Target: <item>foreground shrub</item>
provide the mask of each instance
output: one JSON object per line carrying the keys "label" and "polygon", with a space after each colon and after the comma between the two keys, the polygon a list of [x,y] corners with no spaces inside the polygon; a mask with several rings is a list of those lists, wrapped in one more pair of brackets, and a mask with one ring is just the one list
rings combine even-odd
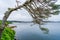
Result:
{"label": "foreground shrub", "polygon": [[15,31],[8,27],[5,27],[5,28],[2,34],[1,40],[14,40],[15,35]]}

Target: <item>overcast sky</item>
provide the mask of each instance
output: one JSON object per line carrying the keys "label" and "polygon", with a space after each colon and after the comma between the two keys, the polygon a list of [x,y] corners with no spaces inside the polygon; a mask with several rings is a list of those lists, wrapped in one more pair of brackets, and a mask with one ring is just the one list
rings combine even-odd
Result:
{"label": "overcast sky", "polygon": [[[29,14],[28,12],[23,9],[24,10],[19,10],[14,12],[9,16],[8,20],[13,20],[22,21],[20,20],[25,21],[30,20],[31,22],[32,18]],[[14,7],[15,7],[16,3],[15,0],[0,0],[0,19],[2,19],[4,15],[4,13],[7,9],[7,8],[11,7],[9,8]],[[60,21],[60,17],[59,19],[60,15],[55,15],[47,19],[50,21]],[[24,0],[20,0],[20,1],[22,5],[25,1]],[[58,0],[57,3],[58,4],[60,4],[60,0]]]}

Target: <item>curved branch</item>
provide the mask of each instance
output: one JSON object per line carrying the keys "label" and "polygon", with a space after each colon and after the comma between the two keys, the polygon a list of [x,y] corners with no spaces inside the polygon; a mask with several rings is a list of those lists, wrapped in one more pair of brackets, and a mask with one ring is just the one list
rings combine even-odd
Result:
{"label": "curved branch", "polygon": [[21,8],[22,7],[24,6],[18,6],[20,7],[12,8],[8,8],[8,12],[7,10],[4,14],[6,15],[3,17],[2,23],[2,27],[1,28],[3,29],[5,25],[5,23],[7,20],[9,16],[12,12],[17,10]]}

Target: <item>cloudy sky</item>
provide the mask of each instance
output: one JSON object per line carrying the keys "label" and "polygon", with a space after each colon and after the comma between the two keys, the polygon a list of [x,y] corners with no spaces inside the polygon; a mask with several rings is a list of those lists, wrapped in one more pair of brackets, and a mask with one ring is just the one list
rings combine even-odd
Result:
{"label": "cloudy sky", "polygon": [[[31,22],[32,18],[29,14],[28,12],[23,9],[23,10],[14,11],[9,17],[8,20],[13,20],[22,21],[20,20],[25,21],[30,20]],[[4,15],[4,13],[7,9],[7,8],[11,7],[9,8],[15,7],[16,3],[15,0],[0,0],[0,19],[2,19]],[[59,19],[60,15],[53,15],[55,16],[51,15],[53,16],[47,19],[50,21],[60,21],[60,17]],[[24,0],[20,0],[21,3],[19,4],[23,4],[25,1]],[[60,0],[58,0],[57,3],[58,4],[60,4]]]}

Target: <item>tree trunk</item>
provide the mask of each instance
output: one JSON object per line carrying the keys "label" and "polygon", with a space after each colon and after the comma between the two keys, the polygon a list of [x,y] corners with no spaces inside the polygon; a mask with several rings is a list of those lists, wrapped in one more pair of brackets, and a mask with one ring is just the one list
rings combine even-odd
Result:
{"label": "tree trunk", "polygon": [[2,24],[0,30],[0,40],[1,40],[2,32],[3,31],[5,27],[5,23],[7,20],[7,19],[11,13],[13,11],[8,11],[10,10],[6,11],[4,18],[3,16]]}
{"label": "tree trunk", "polygon": [[3,29],[0,29],[0,40],[1,40],[1,37]]}
{"label": "tree trunk", "polygon": [[3,18],[2,23],[0,30],[0,40],[1,40],[2,32],[4,30],[5,26],[5,22],[6,22],[8,18],[11,13],[11,12],[16,11],[16,10],[21,8],[22,7],[24,6],[19,6],[15,8],[9,8],[8,11],[5,12],[4,14],[5,14]]}

